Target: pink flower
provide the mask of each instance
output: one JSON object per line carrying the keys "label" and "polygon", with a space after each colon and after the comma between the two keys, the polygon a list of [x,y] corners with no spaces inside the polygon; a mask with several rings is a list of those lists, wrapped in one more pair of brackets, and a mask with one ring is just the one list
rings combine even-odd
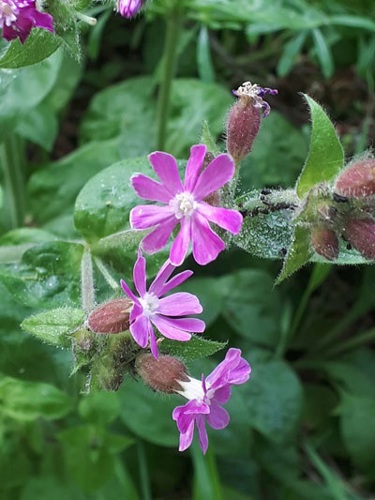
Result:
{"label": "pink flower", "polygon": [[40,12],[36,7],[35,0],[0,0],[0,29],[3,29],[2,37],[9,41],[18,37],[23,44],[31,32],[32,27],[39,27],[54,33],[53,23],[53,19],[50,14]]}
{"label": "pink flower", "polygon": [[197,314],[203,311],[197,296],[185,292],[175,293],[166,297],[162,298],[165,294],[185,281],[194,273],[190,269],[176,275],[168,281],[175,268],[168,260],[161,269],[147,291],[146,286],[146,260],[139,252],[133,271],[133,279],[139,298],[134,294],[125,282],[121,279],[121,286],[126,295],[133,300],[134,305],[130,313],[130,331],[135,341],[144,349],[149,343],[153,357],[158,358],[158,350],[153,325],[157,328],[161,334],[170,339],[182,341],[188,341],[191,337],[191,332],[203,332],[206,324],[200,319],[183,317],[193,314]]}
{"label": "pink flower", "polygon": [[231,385],[237,385],[245,383],[249,379],[251,370],[249,363],[241,357],[240,349],[230,348],[227,353],[225,358],[206,379],[202,376],[202,381],[189,377],[189,382],[179,381],[179,383],[184,390],[177,392],[190,401],[183,406],[179,406],[174,409],[172,416],[176,422],[180,435],[179,451],[184,451],[191,445],[194,432],[194,424],[197,424],[199,443],[203,453],[206,453],[208,446],[208,438],[205,423],[214,429],[223,429],[228,425],[230,418],[228,413],[221,405],[227,403],[230,397]]}
{"label": "pink flower", "polygon": [[216,259],[218,255],[225,247],[225,243],[211,228],[209,222],[215,223],[222,228],[236,234],[240,231],[242,220],[241,214],[237,211],[211,205],[204,201],[208,196],[217,191],[229,181],[234,176],[235,166],[233,160],[228,154],[220,154],[202,171],[206,150],[205,145],[196,145],[191,148],[191,154],[187,163],[184,184],[180,179],[176,160],[172,155],[162,152],[155,152],[149,155],[149,160],[155,172],[160,179],[160,183],[142,174],[136,174],[131,178],[132,185],[139,197],[164,204],[166,206],[144,205],[133,208],[130,214],[131,226],[135,229],[155,228],[141,241],[142,248],[149,253],[154,253],[165,247],[174,228],[179,224],[180,229],[172,245],[169,258],[173,265],[178,266],[183,263],[191,241],[194,258],[198,264],[204,265]]}
{"label": "pink flower", "polygon": [[143,3],[143,0],[118,0],[117,5],[117,10],[123,17],[130,18],[136,15],[141,8]]}

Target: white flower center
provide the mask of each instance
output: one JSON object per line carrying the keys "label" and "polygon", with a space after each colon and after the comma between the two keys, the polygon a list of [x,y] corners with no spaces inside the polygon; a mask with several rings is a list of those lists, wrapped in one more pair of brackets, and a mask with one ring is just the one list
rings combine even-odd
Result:
{"label": "white flower center", "polygon": [[206,395],[203,388],[202,381],[191,377],[189,377],[189,381],[179,381],[179,383],[183,389],[182,391],[175,391],[184,397],[189,400],[204,401],[209,407],[211,403],[211,399],[213,399],[215,392],[214,390],[210,389],[206,381]]}
{"label": "white flower center", "polygon": [[159,307],[159,300],[157,296],[155,294],[146,292],[146,293],[143,297],[139,299],[142,306],[144,315],[147,317],[152,317],[157,311]]}
{"label": "white flower center", "polygon": [[169,203],[174,212],[177,219],[181,219],[185,217],[190,217],[193,213],[196,208],[197,204],[194,199],[194,196],[189,192],[185,192],[176,195]]}
{"label": "white flower center", "polygon": [[0,0],[0,29],[2,29],[6,26],[10,26],[13,22],[17,20],[17,15],[19,11],[16,4],[11,0]]}

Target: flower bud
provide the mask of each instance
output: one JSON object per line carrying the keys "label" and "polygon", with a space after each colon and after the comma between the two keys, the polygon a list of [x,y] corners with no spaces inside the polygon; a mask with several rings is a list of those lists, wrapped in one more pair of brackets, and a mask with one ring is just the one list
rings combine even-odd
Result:
{"label": "flower bud", "polygon": [[88,319],[88,326],[90,330],[96,333],[113,334],[126,331],[129,327],[129,315],[133,305],[133,302],[127,298],[118,298],[101,305],[91,313]]}
{"label": "flower bud", "polygon": [[145,382],[148,385],[154,390],[169,394],[181,390],[181,386],[178,381],[188,381],[187,370],[183,363],[173,356],[167,355],[160,355],[157,359],[150,354],[143,353],[137,357],[135,365],[136,371]]}
{"label": "flower bud", "polygon": [[339,242],[337,237],[334,231],[327,227],[322,226],[318,227],[313,227],[311,231],[311,244],[314,249],[318,254],[331,261],[337,259],[339,252]]}
{"label": "flower bud", "polygon": [[117,3],[117,10],[123,17],[130,18],[136,15],[141,8],[143,4],[143,0],[118,0]]}
{"label": "flower bud", "polygon": [[251,82],[246,82],[232,93],[240,98],[232,107],[229,112],[227,124],[227,150],[233,158],[236,164],[250,153],[255,138],[259,131],[262,108],[264,117],[269,114],[270,108],[267,102],[263,100],[263,96],[267,94],[277,94],[277,90],[259,87],[257,84],[251,84]]}
{"label": "flower bud", "polygon": [[352,218],[348,219],[344,227],[344,235],[351,245],[365,257],[372,260],[375,260],[375,219],[368,217],[366,218],[358,219]]}
{"label": "flower bud", "polygon": [[340,195],[351,198],[361,198],[375,195],[375,159],[365,159],[367,160],[362,160],[355,163],[350,166],[341,173],[336,182],[335,191]]}

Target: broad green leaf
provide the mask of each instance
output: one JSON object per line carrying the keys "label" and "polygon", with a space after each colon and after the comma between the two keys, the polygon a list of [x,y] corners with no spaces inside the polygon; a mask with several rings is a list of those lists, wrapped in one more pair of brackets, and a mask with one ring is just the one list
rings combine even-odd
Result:
{"label": "broad green leaf", "polygon": [[285,443],[296,433],[300,420],[302,408],[302,388],[298,378],[284,361],[252,362],[250,353],[249,360],[252,367],[252,372],[250,381],[239,388],[246,399],[249,416],[249,425],[261,433],[267,439],[276,443]]}
{"label": "broad green leaf", "polygon": [[9,377],[0,378],[0,398],[2,403],[0,413],[4,416],[23,422],[33,421],[38,418],[42,417],[48,420],[53,420],[61,418],[68,414],[71,410],[71,400],[67,395],[55,387],[51,385],[43,383],[24,381]]}
{"label": "broad green leaf", "polygon": [[273,281],[270,275],[264,271],[256,269],[244,269],[234,273],[220,278],[217,286],[221,288],[224,298],[222,305],[222,314],[231,327],[241,336],[250,340],[258,345],[269,346],[273,346],[277,343],[279,335],[281,306],[278,292],[273,289]]}
{"label": "broad green leaf", "polygon": [[85,313],[82,309],[65,308],[55,309],[46,312],[31,316],[23,321],[21,325],[22,329],[41,340],[50,344],[62,347],[71,347],[71,340],[68,336],[80,327],[81,327],[85,317]]}
{"label": "broad green leaf", "polygon": [[179,286],[179,291],[189,292],[197,296],[203,308],[203,312],[199,316],[206,324],[206,328],[216,320],[222,312],[224,296],[224,289],[220,286],[216,277],[195,277],[186,281],[186,282]]}
{"label": "broad green leaf", "polygon": [[76,227],[88,242],[95,242],[102,238],[130,228],[129,221],[129,214],[131,209],[142,202],[138,197],[130,183],[130,177],[136,172],[147,174],[152,172],[146,157],[136,159],[124,160],[111,166],[100,172],[86,184],[78,195],[75,205],[74,219]]}
{"label": "broad green leaf", "polygon": [[96,490],[112,477],[114,473],[114,456],[122,450],[128,447],[132,444],[133,440],[127,437],[111,434],[97,427],[86,425],[68,428],[59,433],[59,439],[62,444],[66,468],[75,480],[84,490],[89,491]]}
{"label": "broad green leaf", "polygon": [[317,28],[312,30],[312,34],[314,42],[316,55],[319,61],[324,77],[328,79],[332,76],[334,69],[334,64],[331,52],[329,47],[321,31]]}
{"label": "broad green leaf", "polygon": [[124,382],[119,393],[121,400],[121,419],[132,432],[146,441],[162,446],[170,446],[177,447],[179,433],[177,429],[176,424],[172,419],[172,410],[179,404],[184,404],[184,400],[180,397],[176,396],[168,396],[154,392],[143,384],[128,377]]}
{"label": "broad green leaf", "polygon": [[19,263],[0,267],[0,280],[15,297],[26,305],[45,308],[80,304],[80,275],[83,246],[79,244],[59,241],[61,242],[50,242],[35,246],[24,253]]}
{"label": "broad green leaf", "polygon": [[310,108],[312,123],[312,130],[309,154],[296,186],[297,193],[301,199],[308,193],[313,186],[322,182],[330,181],[339,173],[343,166],[344,162],[344,153],[341,145],[333,125],[324,111],[318,103],[305,94],[304,96]]}
{"label": "broad green leaf", "polygon": [[34,28],[31,32],[25,43],[23,44],[17,39],[12,42],[7,50],[0,60],[0,68],[7,68],[12,69],[25,67],[42,61],[51,55],[58,49],[62,42],[60,38],[46,30]]}
{"label": "broad green leaf", "polygon": [[308,228],[301,226],[296,226],[294,234],[294,238],[292,243],[285,258],[282,270],[276,281],[276,284],[280,284],[284,279],[288,277],[299,269],[309,261],[312,255],[312,252],[310,244],[310,231]]}
{"label": "broad green leaf", "polygon": [[33,109],[23,117],[16,129],[17,133],[24,138],[40,146],[46,150],[51,151],[58,132],[58,122],[57,117],[54,111],[51,107],[43,103],[40,104],[40,105]]}
{"label": "broad green leaf", "polygon": [[0,239],[0,261],[3,265],[5,263],[18,262],[21,258],[25,251],[37,245],[37,244],[55,240],[55,236],[45,230],[34,228],[21,228],[12,230],[4,234]]}
{"label": "broad green leaf", "polygon": [[208,340],[195,335],[194,334],[189,341],[185,342],[176,341],[165,339],[160,343],[160,351],[183,359],[187,362],[209,356],[222,349],[226,346],[226,343]]}
{"label": "broad green leaf", "polygon": [[79,410],[80,416],[88,422],[96,425],[103,426],[107,425],[118,417],[121,409],[119,398],[117,393],[105,392],[93,392],[95,393],[88,394],[84,396],[79,405]]}
{"label": "broad green leaf", "polygon": [[28,187],[30,202],[30,208],[34,219],[40,223],[44,223],[55,217],[59,216],[68,211],[70,214],[76,198],[81,189],[90,178],[104,168],[120,160],[120,154],[116,145],[113,141],[104,141],[100,143],[93,142],[82,147],[58,161],[52,164],[46,166],[46,168],[39,170],[31,177]]}
{"label": "broad green leaf", "polygon": [[[154,81],[149,77],[137,77],[108,88],[96,95],[93,100],[81,127],[81,136],[84,142],[95,140],[98,141],[115,137],[123,157],[130,158],[150,153],[155,147],[156,134],[155,125],[155,118],[156,102],[154,96]],[[166,150],[178,157],[187,154],[192,144],[196,143],[205,120],[209,122],[213,134],[218,135],[222,130],[226,109],[233,101],[230,93],[215,83],[206,83],[193,79],[174,79],[172,86],[170,108],[170,117],[168,125]]]}
{"label": "broad green leaf", "polygon": [[71,498],[75,500],[86,500],[87,496],[81,491],[79,487],[62,481],[47,473],[46,473],[41,476],[33,477],[23,482],[23,487],[20,500],[45,500],[53,498],[55,500],[66,500],[67,498]]}
{"label": "broad green leaf", "polygon": [[346,447],[354,463],[361,469],[369,474],[370,478],[375,479],[375,457],[373,452],[375,445],[375,422],[374,418],[375,408],[375,397],[371,398],[356,394],[351,394],[347,392],[343,392],[341,402],[338,409],[341,421],[341,428]]}

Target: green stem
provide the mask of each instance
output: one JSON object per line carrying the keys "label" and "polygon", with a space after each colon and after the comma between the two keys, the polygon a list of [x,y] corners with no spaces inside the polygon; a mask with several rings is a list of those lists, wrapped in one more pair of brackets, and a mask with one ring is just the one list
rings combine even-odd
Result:
{"label": "green stem", "polygon": [[150,481],[147,462],[146,455],[143,442],[139,438],[137,441],[137,448],[139,467],[140,478],[142,494],[142,500],[152,500],[150,485]]}
{"label": "green stem", "polygon": [[4,222],[7,229],[13,229],[22,226],[24,222],[25,208],[25,190],[24,167],[24,150],[22,140],[15,134],[8,134],[0,148],[0,161],[3,169],[4,185],[4,203],[5,211]]}
{"label": "green stem", "polygon": [[356,336],[336,345],[329,350],[324,353],[324,357],[332,357],[337,355],[341,353],[355,348],[360,346],[365,343],[375,341],[375,328],[373,328]]}
{"label": "green stem", "polygon": [[95,263],[100,271],[107,282],[108,284],[112,289],[117,291],[120,287],[120,286],[117,281],[116,282],[105,266],[100,258],[94,257],[94,259]]}
{"label": "green stem", "polygon": [[93,271],[92,259],[90,249],[87,247],[85,247],[81,263],[81,293],[82,307],[85,312],[89,313],[94,309],[95,305],[95,289]]}
{"label": "green stem", "polygon": [[181,8],[179,4],[182,0],[174,0],[167,19],[166,35],[164,47],[163,62],[163,67],[162,78],[160,84],[156,119],[157,131],[157,149],[163,150],[165,146],[167,126],[168,122],[170,103],[170,97],[172,81],[175,73],[177,58],[177,52],[178,40],[182,17],[181,12]]}

